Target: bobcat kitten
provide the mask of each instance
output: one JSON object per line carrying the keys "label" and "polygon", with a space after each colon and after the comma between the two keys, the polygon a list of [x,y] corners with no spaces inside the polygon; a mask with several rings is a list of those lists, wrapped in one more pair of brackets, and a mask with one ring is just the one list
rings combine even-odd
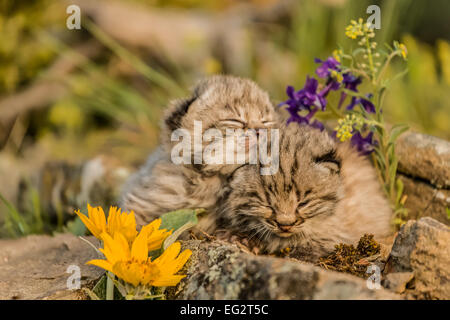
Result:
{"label": "bobcat kitten", "polygon": [[326,132],[293,123],[280,131],[280,164],[278,173],[266,176],[260,175],[256,165],[245,165],[234,172],[219,204],[214,213],[214,218],[209,221],[206,231],[213,233],[222,230],[254,241],[259,249],[272,253],[288,247],[294,250],[293,254],[311,261],[332,251],[336,243],[355,244],[364,233],[372,233],[377,238],[388,236],[390,232],[391,209],[388,202],[384,197],[374,171],[368,160],[361,156],[347,143],[337,143]]}
{"label": "bobcat kitten", "polygon": [[[215,139],[211,141],[202,138],[202,148],[191,153],[189,163],[179,164],[173,163],[172,159],[174,147],[179,141],[172,141],[172,135],[177,129],[181,129],[190,134],[192,143],[209,129],[214,129],[224,137],[230,134],[226,129],[236,129],[233,134],[238,138],[244,138],[246,151],[256,138],[249,134],[250,129],[271,128],[276,126],[278,122],[278,117],[267,93],[250,80],[229,76],[214,76],[199,82],[192,92],[191,97],[173,101],[164,115],[161,134],[161,144],[150,157],[146,165],[126,183],[121,202],[122,207],[127,210],[133,210],[141,224],[152,220],[165,212],[183,208],[210,208],[215,205],[228,175],[240,165],[226,164],[224,151],[222,162],[215,164],[195,163],[194,159],[208,147],[219,144],[224,144],[224,139]],[[201,124],[201,131],[195,130],[195,124]]]}

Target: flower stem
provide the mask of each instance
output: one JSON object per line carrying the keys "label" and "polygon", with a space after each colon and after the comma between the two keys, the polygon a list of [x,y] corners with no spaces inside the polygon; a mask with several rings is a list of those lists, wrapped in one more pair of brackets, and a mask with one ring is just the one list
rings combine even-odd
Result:
{"label": "flower stem", "polygon": [[369,64],[372,75],[372,81],[374,84],[375,80],[375,71],[373,59],[371,46],[370,43],[368,35],[366,33],[365,37],[366,39],[367,57],[368,55]]}
{"label": "flower stem", "polygon": [[106,300],[114,300],[114,285],[113,281],[115,276],[114,275],[114,274],[108,271],[107,281],[106,286]]}
{"label": "flower stem", "polygon": [[381,71],[380,72],[376,81],[377,86],[381,80],[383,75],[387,69],[388,65],[389,67],[390,62],[394,56],[395,56],[399,53],[396,51],[395,51],[391,53],[386,60]]}
{"label": "flower stem", "polygon": [[333,114],[337,116],[339,118],[341,118],[345,116],[336,108],[330,104],[328,104],[329,109],[331,110]]}

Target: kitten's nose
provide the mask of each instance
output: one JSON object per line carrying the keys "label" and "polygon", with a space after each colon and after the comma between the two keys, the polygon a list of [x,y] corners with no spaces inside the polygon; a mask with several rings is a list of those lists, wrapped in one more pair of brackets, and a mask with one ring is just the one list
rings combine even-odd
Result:
{"label": "kitten's nose", "polygon": [[286,232],[290,231],[293,225],[282,225],[278,224],[278,226],[281,230]]}
{"label": "kitten's nose", "polygon": [[283,231],[288,232],[291,230],[294,225],[294,223],[290,223],[288,224],[279,222],[278,220],[277,222],[276,222],[279,229]]}

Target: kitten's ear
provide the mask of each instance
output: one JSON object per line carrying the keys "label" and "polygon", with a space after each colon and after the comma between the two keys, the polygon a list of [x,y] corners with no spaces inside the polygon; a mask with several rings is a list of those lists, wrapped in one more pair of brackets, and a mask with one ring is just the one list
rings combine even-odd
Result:
{"label": "kitten's ear", "polygon": [[181,99],[173,100],[165,112],[163,119],[164,125],[168,130],[172,131],[180,128],[181,120],[187,113],[191,104],[200,97],[200,96],[207,88],[210,85],[211,79],[206,78],[198,82],[192,90],[191,96],[187,98]]}
{"label": "kitten's ear", "polygon": [[191,98],[179,99],[172,101],[165,113],[164,120],[164,125],[168,130],[173,131],[181,127],[181,120],[186,114],[191,104],[197,99],[197,95],[194,94]]}

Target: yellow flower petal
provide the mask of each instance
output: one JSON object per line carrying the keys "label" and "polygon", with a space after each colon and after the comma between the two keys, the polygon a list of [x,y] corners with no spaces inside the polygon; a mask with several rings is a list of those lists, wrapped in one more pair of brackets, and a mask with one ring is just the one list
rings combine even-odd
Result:
{"label": "yellow flower petal", "polygon": [[92,234],[93,235],[97,238],[100,238],[100,233],[101,235],[102,230],[95,225],[89,218],[78,210],[74,212],[79,216],[79,217],[83,223]]}
{"label": "yellow flower petal", "polygon": [[173,276],[161,277],[149,283],[152,285],[158,287],[175,286],[185,277],[187,277],[184,275],[171,275]]}
{"label": "yellow flower petal", "polygon": [[169,263],[170,261],[174,260],[180,251],[181,247],[181,246],[180,242],[176,242],[172,244],[163,252],[164,253],[153,261],[155,263],[159,266],[162,266]]}
{"label": "yellow flower petal", "polygon": [[120,278],[129,283],[130,283],[135,286],[138,286],[140,281],[139,276],[139,270],[138,265],[127,262],[119,262],[115,264],[114,264],[112,272]]}
{"label": "yellow flower petal", "polygon": [[137,260],[138,261],[146,261],[148,258],[147,234],[146,230],[142,230],[138,235],[133,243],[131,251],[131,257]]}
{"label": "yellow flower petal", "polygon": [[180,253],[180,254],[175,260],[172,264],[172,273],[175,273],[182,269],[182,268],[185,264],[192,254],[192,251],[188,249]]}
{"label": "yellow flower petal", "polygon": [[96,259],[94,260],[89,261],[85,264],[88,264],[96,266],[101,268],[107,271],[113,272],[112,271],[112,267],[111,263],[106,260]]}

